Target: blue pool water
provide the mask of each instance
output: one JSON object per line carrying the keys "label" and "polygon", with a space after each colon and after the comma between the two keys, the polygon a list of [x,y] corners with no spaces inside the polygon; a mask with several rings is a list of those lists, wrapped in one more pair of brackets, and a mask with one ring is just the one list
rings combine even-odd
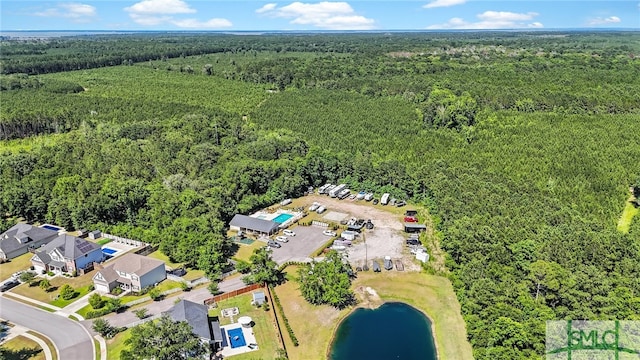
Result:
{"label": "blue pool water", "polygon": [[241,328],[238,328],[234,329],[226,330],[229,336],[229,340],[231,345],[231,348],[235,348],[245,346],[246,342]]}
{"label": "blue pool water", "polygon": [[102,248],[102,251],[103,253],[108,255],[112,255],[118,251],[110,248]]}
{"label": "blue pool water", "polygon": [[277,217],[272,220],[272,221],[282,224],[294,216],[290,214],[283,214],[285,213],[278,215]]}
{"label": "blue pool water", "polygon": [[49,230],[58,231],[62,229],[60,228],[55,226],[49,225],[44,225],[41,227]]}

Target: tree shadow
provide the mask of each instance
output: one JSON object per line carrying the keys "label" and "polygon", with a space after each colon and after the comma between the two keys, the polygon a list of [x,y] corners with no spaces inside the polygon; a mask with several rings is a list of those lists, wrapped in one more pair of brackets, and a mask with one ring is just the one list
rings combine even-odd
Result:
{"label": "tree shadow", "polygon": [[0,359],[7,360],[26,360],[31,358],[35,356],[43,351],[42,349],[34,348],[25,348],[27,347],[17,350],[8,349],[4,348],[0,348]]}
{"label": "tree shadow", "polygon": [[58,290],[58,286],[52,286],[48,288],[47,288],[46,292],[51,293],[49,292],[53,292],[57,290]]}

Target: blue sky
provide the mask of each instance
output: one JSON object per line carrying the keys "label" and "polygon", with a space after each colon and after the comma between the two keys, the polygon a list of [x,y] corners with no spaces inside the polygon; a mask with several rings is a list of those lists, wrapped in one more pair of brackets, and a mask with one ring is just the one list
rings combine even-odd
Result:
{"label": "blue sky", "polygon": [[1,0],[0,5],[1,16],[0,31],[15,30],[396,30],[451,29],[612,28],[627,28],[640,29],[640,0],[598,1],[535,0],[487,1],[480,0],[366,1],[295,1],[273,2],[269,1],[161,0],[122,1],[118,0],[84,1],[35,1],[27,0],[13,1]]}

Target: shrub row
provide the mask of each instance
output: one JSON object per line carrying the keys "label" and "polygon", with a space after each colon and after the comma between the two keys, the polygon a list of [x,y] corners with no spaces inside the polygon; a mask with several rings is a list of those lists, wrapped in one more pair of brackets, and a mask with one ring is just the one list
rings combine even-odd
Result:
{"label": "shrub row", "polygon": [[288,321],[288,319],[285,314],[279,298],[275,292],[273,286],[271,286],[271,294],[273,298],[274,302],[279,310],[282,316],[283,321],[292,342],[296,348],[299,344],[299,343]]}
{"label": "shrub row", "polygon": [[282,272],[285,269],[289,266],[293,265],[297,265],[301,266],[306,264],[305,262],[295,261],[289,261],[284,263],[279,266],[278,270]]}

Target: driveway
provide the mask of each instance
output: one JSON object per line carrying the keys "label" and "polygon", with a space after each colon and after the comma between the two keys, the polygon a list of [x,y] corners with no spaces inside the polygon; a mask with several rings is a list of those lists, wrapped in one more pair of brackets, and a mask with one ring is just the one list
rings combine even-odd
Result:
{"label": "driveway", "polygon": [[282,264],[288,261],[298,261],[302,262],[309,261],[312,254],[331,238],[321,233],[327,228],[312,226],[297,226],[289,229],[296,233],[296,236],[288,237],[289,241],[286,243],[279,243],[283,246],[279,248],[272,248],[272,258],[277,264]]}
{"label": "driveway", "polygon": [[59,359],[94,359],[94,345],[93,340],[85,329],[79,323],[64,317],[47,312],[9,299],[4,297],[0,297],[0,317],[18,325],[31,329],[48,337],[52,340],[59,352]]}

